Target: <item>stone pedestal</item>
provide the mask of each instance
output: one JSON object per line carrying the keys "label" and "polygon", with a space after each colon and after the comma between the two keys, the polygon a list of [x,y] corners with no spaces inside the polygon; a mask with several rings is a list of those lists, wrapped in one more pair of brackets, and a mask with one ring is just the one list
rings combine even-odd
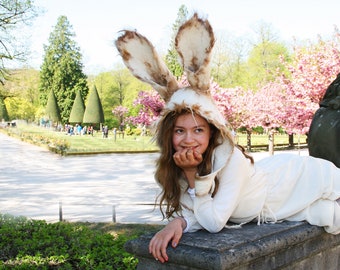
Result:
{"label": "stone pedestal", "polygon": [[243,225],[242,228],[225,228],[221,232],[214,234],[209,233],[205,231],[184,234],[180,243],[177,248],[168,247],[169,262],[163,264],[153,258],[148,251],[148,245],[152,235],[148,234],[134,240],[127,242],[125,247],[127,251],[133,254],[139,259],[138,270],[170,269],[176,270],[183,269],[207,269],[211,270],[234,269],[317,269],[337,270],[340,269],[340,235],[332,235],[325,232],[323,228],[312,226],[304,222],[283,222],[275,224],[263,224],[259,226],[256,224],[251,224]]}

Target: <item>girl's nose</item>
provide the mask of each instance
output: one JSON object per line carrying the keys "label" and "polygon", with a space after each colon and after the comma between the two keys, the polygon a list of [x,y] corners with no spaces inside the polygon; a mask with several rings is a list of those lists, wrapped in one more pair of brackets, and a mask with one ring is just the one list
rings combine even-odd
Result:
{"label": "girl's nose", "polygon": [[193,141],[194,139],[194,137],[192,133],[191,132],[187,132],[185,135],[185,138],[184,139],[186,143],[189,143]]}

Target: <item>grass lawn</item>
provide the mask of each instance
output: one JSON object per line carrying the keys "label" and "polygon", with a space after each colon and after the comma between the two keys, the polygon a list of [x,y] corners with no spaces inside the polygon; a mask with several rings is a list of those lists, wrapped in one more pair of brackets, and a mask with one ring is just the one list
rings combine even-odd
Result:
{"label": "grass lawn", "polygon": [[74,222],[73,224],[77,225],[81,225],[89,227],[90,229],[99,230],[105,233],[109,233],[115,236],[115,235],[119,235],[123,234],[127,236],[138,235],[144,234],[147,233],[155,233],[159,231],[160,229],[164,227],[164,225],[154,224],[140,224],[130,223],[132,224],[114,223],[109,222],[107,223],[100,223],[80,222]]}
{"label": "grass lawn", "polygon": [[64,154],[104,153],[117,152],[151,152],[158,151],[158,148],[152,140],[152,136],[123,136],[125,137],[117,135],[115,139],[113,132],[109,133],[108,138],[102,138],[102,132],[94,132],[93,136],[89,135],[68,135],[64,132],[57,132],[51,129],[30,125],[19,125],[15,128],[0,129],[3,132],[11,136],[20,138],[25,141],[47,147],[50,144],[55,142],[67,144],[68,148]]}
{"label": "grass lawn", "polygon": [[109,134],[108,138],[102,138],[102,134],[96,132],[93,136],[89,135],[85,135],[81,136],[77,135],[69,136],[63,133],[55,132],[59,138],[66,139],[69,143],[70,147],[67,151],[70,155],[71,153],[84,152],[135,152],[158,151],[156,144],[151,141],[153,139],[149,136],[126,136],[122,137],[117,135],[115,139],[113,134]]}
{"label": "grass lawn", "polygon": [[[62,153],[66,155],[77,154],[127,152],[154,152],[158,151],[158,147],[152,140],[152,136],[138,136],[132,135],[128,136],[116,135],[116,139],[112,132],[109,133],[108,138],[102,138],[102,132],[95,132],[93,136],[89,135],[68,135],[64,132],[57,132],[51,129],[30,125],[19,124],[16,128],[10,128],[0,129],[0,131],[12,136],[20,138],[25,141],[47,147],[57,144],[58,145],[67,145],[67,149]],[[268,145],[268,136],[265,134],[253,134],[251,137],[252,151],[266,150],[266,147],[256,148],[256,147]],[[288,134],[275,134],[274,139],[274,146],[288,145]],[[294,135],[294,143],[296,144],[300,143],[302,147],[306,146],[306,135]],[[237,136],[237,142],[241,145],[245,147],[247,143],[247,139],[246,134],[238,133]]]}
{"label": "grass lawn", "polygon": [[[268,135],[264,134],[252,134],[251,138],[251,142],[252,146],[267,145],[268,145]],[[288,145],[289,143],[289,136],[286,134],[275,134],[274,137],[274,145],[281,145],[283,144]],[[307,136],[302,134],[299,138],[299,135],[294,135],[294,144],[306,144]],[[247,144],[247,139],[246,134],[237,134],[237,141],[239,145],[246,146]]]}

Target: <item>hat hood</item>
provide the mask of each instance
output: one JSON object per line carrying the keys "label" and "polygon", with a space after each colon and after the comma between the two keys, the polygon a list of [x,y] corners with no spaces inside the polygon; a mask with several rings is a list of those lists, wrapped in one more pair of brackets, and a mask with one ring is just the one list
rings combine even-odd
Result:
{"label": "hat hood", "polygon": [[192,18],[185,22],[179,29],[175,39],[175,46],[190,86],[185,88],[179,87],[177,81],[158,54],[149,40],[135,31],[123,31],[123,35],[116,40],[116,46],[125,64],[134,76],[143,81],[151,85],[160,95],[165,101],[165,106],[163,110],[163,116],[168,114],[171,111],[176,111],[180,109],[187,108],[205,118],[208,122],[213,124],[218,128],[222,128],[226,126],[226,121],[213,100],[210,93],[210,72],[209,65],[212,51],[215,41],[213,31],[208,21],[201,18],[195,13]]}
{"label": "hat hood", "polygon": [[211,96],[198,93],[192,89],[188,88],[183,88],[176,91],[171,97],[169,101],[164,108],[164,114],[173,111],[177,111],[186,108],[199,115],[206,119],[210,123],[214,125],[219,129],[226,126],[226,120],[218,109],[218,108]]}

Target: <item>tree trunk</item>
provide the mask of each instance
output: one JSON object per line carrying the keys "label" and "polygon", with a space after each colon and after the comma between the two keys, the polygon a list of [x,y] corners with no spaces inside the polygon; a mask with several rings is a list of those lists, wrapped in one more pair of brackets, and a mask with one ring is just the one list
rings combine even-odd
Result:
{"label": "tree trunk", "polygon": [[274,153],[274,131],[272,130],[270,130],[268,134],[268,150],[270,155],[273,155]]}
{"label": "tree trunk", "polygon": [[289,147],[292,148],[294,147],[294,134],[289,134]]}
{"label": "tree trunk", "polygon": [[251,151],[251,130],[247,129],[247,151]]}

